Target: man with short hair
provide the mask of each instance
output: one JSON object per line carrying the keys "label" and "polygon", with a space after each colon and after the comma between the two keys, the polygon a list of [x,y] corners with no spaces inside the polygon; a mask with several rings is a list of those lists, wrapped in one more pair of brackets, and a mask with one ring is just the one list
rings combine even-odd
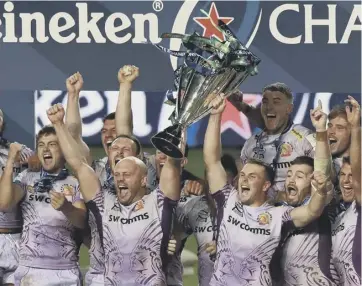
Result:
{"label": "man with short hair", "polygon": [[342,211],[347,209],[351,204],[355,198],[355,195],[353,187],[353,180],[351,167],[350,158],[348,157],[343,157],[343,159],[341,167],[339,174],[339,188],[341,192],[341,199],[340,206]]}
{"label": "man with short hair", "polygon": [[80,183],[80,189],[99,227],[101,240],[105,254],[105,285],[166,285],[164,258],[167,253],[167,244],[169,240],[171,229],[170,218],[180,196],[180,161],[169,158],[162,170],[159,188],[149,194],[147,190],[147,168],[143,161],[136,157],[123,157],[121,153],[122,147],[116,143],[120,140],[129,140],[133,142],[123,142],[121,146],[130,145],[134,153],[139,151],[132,140],[126,137],[120,138],[112,143],[109,153],[110,162],[114,176],[116,193],[103,191],[97,176],[80,155],[74,147],[76,143],[63,123],[64,109],[58,104],[48,110],[48,116],[56,130],[68,164],[73,168]]}
{"label": "man with short hair", "polygon": [[346,104],[334,106],[328,115],[328,134],[331,151],[334,161],[334,165],[336,170],[337,176],[339,172],[342,164],[343,157],[349,156],[349,150],[351,141],[351,127],[347,120],[346,108]]}
{"label": "man with short hair", "polygon": [[336,269],[337,275],[334,277],[338,285],[361,285],[361,112],[359,103],[352,97],[348,95],[346,111],[347,120],[351,128],[350,161],[352,176],[352,184],[355,198],[350,206],[332,221],[332,262]]}
{"label": "man with short hair", "polygon": [[[295,208],[289,207],[275,207],[267,203],[267,192],[273,182],[274,172],[270,166],[258,160],[251,159],[245,163],[239,175],[238,190],[227,184],[227,179],[225,171],[221,164],[221,145],[220,141],[221,114],[225,108],[225,100],[222,95],[218,95],[211,103],[212,110],[205,137],[204,148],[204,157],[207,173],[207,177],[211,193],[216,201],[218,218],[217,223],[218,228],[217,247],[217,255],[212,279],[210,285],[239,285],[243,284],[254,285],[271,285],[269,266],[272,256],[279,244],[282,226],[290,222],[296,227],[304,227],[319,217],[323,211],[326,200],[326,186],[327,178],[321,171],[313,174],[312,184],[316,190],[308,205]],[[281,112],[267,123],[273,129],[280,125],[279,129],[283,129],[279,121],[285,116]],[[270,110],[265,114],[269,117]],[[280,101],[281,96],[276,95]]]}
{"label": "man with short hair", "polygon": [[16,143],[11,144],[8,159],[0,183],[0,211],[8,211],[20,203],[24,225],[20,242],[19,259],[19,266],[15,273],[15,285],[51,286],[68,284],[75,285],[81,285],[82,281],[78,263],[80,242],[77,236],[77,228],[85,228],[86,210],[78,189],[78,181],[65,170],[65,161],[62,153],[53,127],[47,126],[38,132],[36,143],[37,153],[43,169],[39,172],[33,172],[26,170],[18,175],[13,184],[13,167],[23,146]]}
{"label": "man with short hair", "polygon": [[273,166],[276,172],[276,176],[275,181],[272,187],[269,191],[269,196],[274,199],[278,192],[284,190],[284,185],[286,174],[292,160],[299,156],[308,156],[313,157],[314,152],[313,148],[314,140],[310,130],[300,125],[297,125],[292,122],[291,116],[293,109],[293,96],[290,89],[284,83],[273,83],[263,88],[263,97],[261,107],[261,114],[265,127],[265,129],[251,137],[246,141],[241,152],[241,160],[244,165],[250,159],[257,159]]}
{"label": "man with short hair", "polygon": [[[15,206],[11,211],[4,212],[0,212],[0,285],[14,285],[14,275],[15,271],[18,266],[18,245],[22,229],[22,223],[21,212],[19,206]],[[38,161],[34,159],[34,152],[25,146],[22,146],[19,160],[13,164],[13,179],[23,170],[28,167],[33,169],[37,169]],[[0,174],[1,176],[8,160],[10,143],[4,136],[4,132],[6,127],[6,123],[4,119],[4,112],[0,109]]]}

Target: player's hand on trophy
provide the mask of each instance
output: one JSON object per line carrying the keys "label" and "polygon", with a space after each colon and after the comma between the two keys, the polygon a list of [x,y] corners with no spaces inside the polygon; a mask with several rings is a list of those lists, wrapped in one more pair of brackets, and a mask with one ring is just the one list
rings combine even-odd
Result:
{"label": "player's hand on trophy", "polygon": [[319,171],[315,171],[312,175],[312,181],[311,179],[312,188],[317,192],[322,195],[326,195],[329,189],[328,186],[329,179],[323,172]]}
{"label": "player's hand on trophy", "polygon": [[139,68],[135,66],[131,65],[125,65],[119,70],[118,75],[118,80],[120,84],[128,83],[131,84],[139,75]]}
{"label": "player's hand on trophy", "polygon": [[356,127],[360,127],[361,117],[361,112],[359,103],[351,96],[349,94],[348,98],[344,102],[349,105],[347,107],[346,105],[347,120],[350,124],[352,128]]}
{"label": "player's hand on trophy", "polygon": [[63,122],[64,117],[65,115],[65,111],[62,105],[62,104],[59,103],[54,105],[47,110],[47,115],[51,123],[54,124],[61,122]]}
{"label": "player's hand on trophy", "polygon": [[209,243],[206,243],[205,247],[205,251],[209,254],[212,255],[216,254],[216,243],[217,242],[213,241]]}
{"label": "player's hand on trophy", "polygon": [[11,159],[15,161],[20,161],[20,154],[23,148],[23,145],[16,142],[15,143],[11,143],[9,147],[9,151],[8,155],[9,159]]}
{"label": "player's hand on trophy", "polygon": [[177,242],[174,237],[173,235],[169,241],[167,251],[168,255],[172,256],[173,255],[175,254],[176,250],[176,246]]}
{"label": "player's hand on trophy", "polygon": [[79,94],[83,86],[83,82],[84,83],[82,75],[78,72],[67,78],[66,83],[67,91],[69,96],[79,96]]}
{"label": "player's hand on trophy", "polygon": [[213,94],[211,100],[208,106],[212,108],[211,113],[213,115],[218,114],[223,112],[226,106],[226,100],[223,93],[219,93],[221,94]]}
{"label": "player's hand on trophy", "polygon": [[327,114],[324,113],[322,109],[322,103],[320,99],[318,102],[318,106],[314,109],[310,110],[310,113],[311,121],[317,132],[323,132],[327,130],[326,128],[327,120]]}
{"label": "player's hand on trophy", "polygon": [[192,180],[187,180],[184,186],[183,191],[184,195],[187,196],[194,195],[198,196],[202,195],[204,190],[203,188],[203,184],[198,181]]}
{"label": "player's hand on trophy", "polygon": [[66,199],[64,194],[53,190],[49,192],[50,194],[51,204],[54,209],[60,211],[62,210],[66,203],[69,203]]}
{"label": "player's hand on trophy", "polygon": [[243,94],[240,90],[233,92],[227,99],[238,111],[242,111],[243,98]]}

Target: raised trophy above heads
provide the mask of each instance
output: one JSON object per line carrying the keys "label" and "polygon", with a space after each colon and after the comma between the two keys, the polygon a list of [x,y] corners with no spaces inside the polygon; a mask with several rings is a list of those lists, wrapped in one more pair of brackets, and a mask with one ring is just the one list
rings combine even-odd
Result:
{"label": "raised trophy above heads", "polygon": [[175,76],[174,85],[177,91],[177,95],[175,99],[172,92],[167,94],[167,101],[164,103],[174,105],[175,109],[170,118],[172,125],[152,137],[151,141],[154,147],[170,157],[181,159],[184,155],[180,147],[184,133],[188,126],[209,114],[211,110],[209,104],[216,95],[223,93],[227,97],[237,90],[242,82],[250,75],[257,75],[257,66],[260,62],[260,59],[247,49],[235,36],[226,24],[219,20],[219,22],[214,24],[224,35],[225,39],[224,43],[213,37],[209,38],[203,37],[195,33],[188,35],[169,33],[162,34],[160,38],[179,38],[186,49],[185,51],[173,51],[156,44],[153,45],[161,50],[174,56],[183,58],[183,62],[175,71]]}

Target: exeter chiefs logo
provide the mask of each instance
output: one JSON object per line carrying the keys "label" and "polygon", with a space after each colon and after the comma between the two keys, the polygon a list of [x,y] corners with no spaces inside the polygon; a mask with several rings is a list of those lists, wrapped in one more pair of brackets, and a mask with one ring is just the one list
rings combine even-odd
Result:
{"label": "exeter chiefs logo", "polygon": [[63,185],[62,184],[61,190],[64,194],[66,196],[73,197],[75,195],[75,191],[74,186],[67,184]]}
{"label": "exeter chiefs logo", "polygon": [[268,212],[264,212],[266,213],[259,214],[257,220],[260,226],[261,225],[266,225],[270,224],[272,219],[272,215]]}
{"label": "exeter chiefs logo", "polygon": [[291,144],[287,142],[284,142],[280,147],[280,157],[288,157],[292,154],[293,150],[293,148]]}

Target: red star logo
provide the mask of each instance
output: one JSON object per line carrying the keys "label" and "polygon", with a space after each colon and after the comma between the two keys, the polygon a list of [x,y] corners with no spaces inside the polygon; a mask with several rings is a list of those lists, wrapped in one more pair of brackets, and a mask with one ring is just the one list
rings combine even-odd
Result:
{"label": "red star logo", "polygon": [[217,39],[221,41],[225,41],[225,38],[222,32],[217,29],[214,25],[217,25],[219,20],[223,21],[226,25],[230,24],[234,19],[233,17],[220,17],[218,11],[214,2],[213,2],[208,13],[208,17],[194,17],[193,20],[201,26],[203,27],[203,32],[202,36],[204,37],[208,37],[209,38],[213,36],[217,38]]}
{"label": "red star logo", "polygon": [[[237,110],[231,103],[227,101],[227,104],[225,110],[222,115],[221,128],[221,134],[225,131],[230,128],[238,134],[245,139],[249,139],[252,134],[248,118],[242,113]],[[244,102],[251,105],[256,106],[261,102],[262,96],[258,94],[243,94],[243,100]]]}

